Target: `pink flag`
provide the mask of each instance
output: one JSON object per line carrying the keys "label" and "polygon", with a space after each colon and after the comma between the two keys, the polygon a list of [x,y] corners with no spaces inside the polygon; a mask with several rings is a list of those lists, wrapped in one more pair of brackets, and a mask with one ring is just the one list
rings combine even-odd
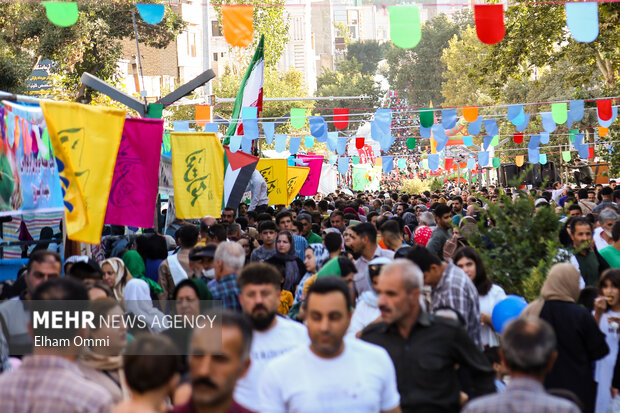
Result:
{"label": "pink flag", "polygon": [[152,228],[154,223],[159,177],[160,156],[163,132],[163,120],[157,119],[127,118],[125,122],[121,141],[116,161],[112,183],[109,196],[105,220],[105,224],[132,226],[146,228]]}
{"label": "pink flag", "polygon": [[318,189],[318,186],[322,169],[323,159],[323,155],[301,155],[297,157],[307,164],[310,169],[308,176],[304,184],[299,192],[299,195],[306,196],[312,196],[316,194]]}

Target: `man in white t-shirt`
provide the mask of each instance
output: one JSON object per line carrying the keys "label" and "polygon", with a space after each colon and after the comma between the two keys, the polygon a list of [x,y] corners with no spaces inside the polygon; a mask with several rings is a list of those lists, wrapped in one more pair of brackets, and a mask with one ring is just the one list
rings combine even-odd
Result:
{"label": "man in white t-shirt", "polygon": [[307,292],[307,312],[306,323],[311,344],[292,350],[267,364],[259,383],[259,412],[264,413],[338,413],[342,412],[371,413],[400,413],[400,397],[397,390],[395,369],[386,351],[380,347],[354,339],[343,340],[351,318],[351,300],[348,287],[343,280],[334,276],[318,279]]}
{"label": "man in white t-shirt", "polygon": [[244,313],[249,317],[253,327],[253,337],[250,355],[251,361],[250,367],[246,375],[237,381],[235,389],[235,400],[243,406],[249,409],[256,409],[259,381],[265,367],[269,361],[300,346],[307,346],[310,342],[306,327],[302,324],[283,317],[276,316],[280,300],[281,284],[281,276],[278,270],[270,264],[262,263],[251,263],[242,270],[237,281],[240,291],[239,299]]}

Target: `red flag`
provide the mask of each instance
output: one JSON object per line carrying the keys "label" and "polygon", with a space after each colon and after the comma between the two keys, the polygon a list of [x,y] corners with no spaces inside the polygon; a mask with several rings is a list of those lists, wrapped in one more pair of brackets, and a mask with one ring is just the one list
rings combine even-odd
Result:
{"label": "red flag", "polygon": [[612,109],[611,100],[609,99],[604,99],[602,100],[597,100],[597,110],[598,116],[601,120],[606,121],[610,120],[612,117]]}
{"label": "red flag", "polygon": [[356,140],[356,148],[358,149],[362,149],[364,146],[365,142],[365,138],[363,137],[357,137]]}
{"label": "red flag", "polygon": [[454,163],[454,159],[452,158],[446,158],[445,161],[445,170],[448,170],[453,169]]}
{"label": "red flag", "polygon": [[348,124],[348,120],[349,110],[348,108],[344,108],[340,109],[334,109],[334,125],[336,128],[341,130],[347,128]]}
{"label": "red flag", "polygon": [[515,143],[519,144],[523,142],[524,134],[522,133],[516,133],[513,135],[513,139]]}
{"label": "red flag", "polygon": [[594,158],[594,149],[591,145],[589,148],[589,152],[588,159],[590,159]]}
{"label": "red flag", "polygon": [[499,42],[503,39],[505,34],[504,17],[503,4],[478,4],[474,6],[475,22],[477,35],[480,41],[486,44],[495,44]]}

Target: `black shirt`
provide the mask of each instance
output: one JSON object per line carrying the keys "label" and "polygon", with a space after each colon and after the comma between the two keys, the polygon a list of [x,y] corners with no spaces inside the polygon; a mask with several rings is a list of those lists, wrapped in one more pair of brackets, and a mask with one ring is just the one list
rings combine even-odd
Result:
{"label": "black shirt", "polygon": [[459,324],[455,321],[439,317],[435,317],[422,310],[407,339],[403,338],[396,325],[383,323],[371,324],[363,330],[361,338],[386,349],[395,365],[398,389],[401,397],[401,406],[403,413],[410,412],[422,413],[427,412],[458,412],[460,408],[459,400],[460,384],[457,376],[456,365],[466,366],[472,379],[472,391],[471,398],[495,391],[494,378],[494,370],[482,353]]}

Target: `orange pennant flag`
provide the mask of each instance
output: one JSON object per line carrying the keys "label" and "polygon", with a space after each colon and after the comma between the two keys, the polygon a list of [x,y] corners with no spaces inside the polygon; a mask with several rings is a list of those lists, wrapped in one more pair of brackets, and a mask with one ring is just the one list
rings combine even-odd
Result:
{"label": "orange pennant flag", "polygon": [[605,127],[598,127],[598,133],[599,137],[606,137],[608,135],[609,129]]}
{"label": "orange pennant flag", "polygon": [[253,6],[241,5],[227,5],[222,7],[222,24],[225,38],[227,42],[233,46],[242,47],[246,47],[252,42],[253,34]]}
{"label": "orange pennant flag", "polygon": [[478,117],[478,107],[463,107],[463,115],[466,121],[470,123],[476,121]]}
{"label": "orange pennant flag", "polygon": [[199,126],[203,127],[207,124],[206,123],[211,121],[211,107],[207,105],[196,105],[195,108],[195,116],[196,124]]}
{"label": "orange pennant flag", "polygon": [[516,166],[521,167],[524,163],[524,155],[520,155],[515,157],[516,162]]}

